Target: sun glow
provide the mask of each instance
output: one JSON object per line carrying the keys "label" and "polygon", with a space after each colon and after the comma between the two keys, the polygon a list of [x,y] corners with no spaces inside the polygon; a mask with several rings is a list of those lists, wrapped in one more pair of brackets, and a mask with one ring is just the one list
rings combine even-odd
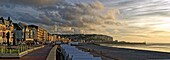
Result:
{"label": "sun glow", "polygon": [[155,27],[156,31],[157,30],[169,31],[170,27],[170,23],[169,25],[170,21],[170,18],[161,18],[161,21],[159,21],[163,23],[164,24],[159,24],[152,26]]}

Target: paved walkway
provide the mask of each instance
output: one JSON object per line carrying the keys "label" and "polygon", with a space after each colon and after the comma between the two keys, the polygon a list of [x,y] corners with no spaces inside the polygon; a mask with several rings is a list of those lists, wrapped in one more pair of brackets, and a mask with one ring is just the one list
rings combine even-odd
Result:
{"label": "paved walkway", "polygon": [[24,56],[19,59],[0,59],[1,60],[46,60],[47,57],[52,47],[50,46],[45,46],[45,47],[34,51],[30,53],[25,56]]}

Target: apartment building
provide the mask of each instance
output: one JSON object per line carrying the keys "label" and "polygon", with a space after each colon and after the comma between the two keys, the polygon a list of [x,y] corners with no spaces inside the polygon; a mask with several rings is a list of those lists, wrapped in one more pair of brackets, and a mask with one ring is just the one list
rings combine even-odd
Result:
{"label": "apartment building", "polygon": [[4,20],[1,16],[0,21],[0,44],[4,42],[4,40],[6,37],[5,38],[6,35],[5,34],[6,30],[6,26],[4,22]]}
{"label": "apartment building", "polygon": [[[13,41],[14,36],[13,38],[14,27],[12,21],[9,16],[8,19],[4,19],[2,16],[0,19],[0,26],[3,28],[0,28],[1,33],[0,31],[1,38],[0,36],[1,42],[10,43],[14,42]],[[8,40],[8,38],[9,38],[9,39]]]}

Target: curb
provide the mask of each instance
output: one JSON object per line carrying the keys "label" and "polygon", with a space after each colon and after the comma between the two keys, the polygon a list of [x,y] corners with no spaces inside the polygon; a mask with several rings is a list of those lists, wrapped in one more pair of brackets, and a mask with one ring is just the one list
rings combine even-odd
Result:
{"label": "curb", "polygon": [[51,50],[49,54],[48,55],[46,60],[56,60],[56,52],[57,46],[55,45]]}

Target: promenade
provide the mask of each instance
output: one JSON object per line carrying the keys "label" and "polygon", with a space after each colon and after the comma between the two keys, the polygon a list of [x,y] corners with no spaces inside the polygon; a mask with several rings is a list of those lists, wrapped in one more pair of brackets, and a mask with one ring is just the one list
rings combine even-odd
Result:
{"label": "promenade", "polygon": [[45,47],[34,51],[20,58],[16,59],[0,59],[1,60],[46,60],[47,57],[52,47],[50,46],[45,46]]}

